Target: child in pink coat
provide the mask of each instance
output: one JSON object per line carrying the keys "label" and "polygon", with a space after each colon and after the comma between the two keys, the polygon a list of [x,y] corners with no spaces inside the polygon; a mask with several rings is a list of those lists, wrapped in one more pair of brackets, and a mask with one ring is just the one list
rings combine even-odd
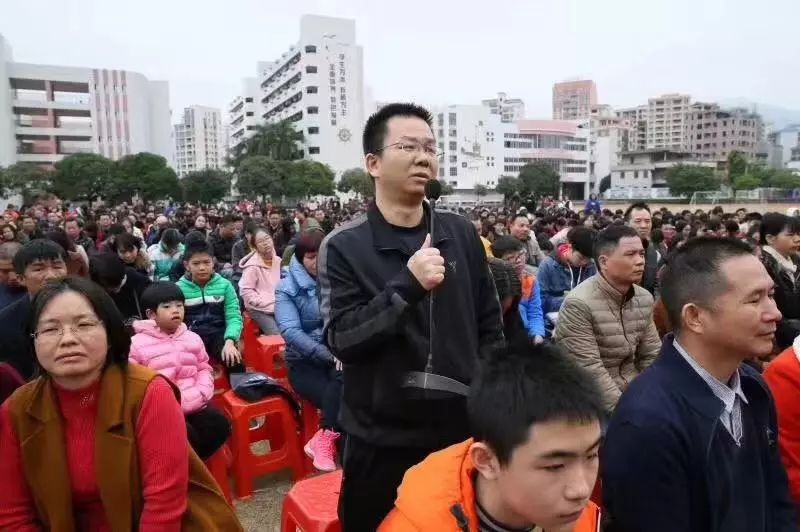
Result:
{"label": "child in pink coat", "polygon": [[166,377],[177,386],[180,391],[182,409],[186,418],[189,441],[197,454],[203,459],[207,458],[223,445],[230,434],[230,424],[221,412],[209,404],[214,392],[214,376],[202,339],[184,325],[184,294],[177,285],[167,282],[151,284],[142,294],[141,305],[149,319],[136,321],[133,325],[136,334],[132,337],[129,357],[130,361],[147,367]]}

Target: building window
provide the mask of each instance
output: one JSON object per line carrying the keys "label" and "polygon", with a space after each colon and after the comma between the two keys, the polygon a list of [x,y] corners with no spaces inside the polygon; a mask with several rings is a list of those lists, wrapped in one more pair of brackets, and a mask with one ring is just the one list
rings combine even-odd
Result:
{"label": "building window", "polygon": [[310,114],[318,114],[319,110],[318,111],[318,107],[314,106],[307,108],[307,113]]}
{"label": "building window", "polygon": [[452,177],[457,177],[457,167],[450,167],[449,171],[449,175]]}
{"label": "building window", "polygon": [[457,137],[457,130],[455,129],[450,129],[449,132],[449,137]]}
{"label": "building window", "polygon": [[633,173],[633,177],[636,179],[640,178],[639,177],[639,173],[636,169]]}
{"label": "building window", "polygon": [[249,117],[254,116],[254,113],[252,112],[246,112],[246,116]]}
{"label": "building window", "polygon": [[621,171],[620,173],[620,177],[621,179],[625,179],[625,171]]}
{"label": "building window", "polygon": [[457,149],[457,142],[455,141],[450,141],[449,144],[449,150],[452,151],[456,151]]}
{"label": "building window", "polygon": [[320,152],[320,148],[318,147],[309,147],[309,154],[319,154]]}
{"label": "building window", "polygon": [[456,125],[457,115],[456,113],[449,113],[448,120],[451,126],[454,125]]}
{"label": "building window", "polygon": [[319,132],[319,127],[309,127],[308,129],[308,133],[311,134],[318,134]]}
{"label": "building window", "polygon": [[449,162],[454,164],[457,163],[457,156],[455,155],[450,155],[449,158]]}
{"label": "building window", "polygon": [[317,46],[309,45],[305,47],[305,52],[308,53],[316,53],[317,50],[316,47]]}
{"label": "building window", "polygon": [[444,168],[442,167],[441,166],[438,170],[438,176],[440,177],[444,177]]}
{"label": "building window", "polygon": [[467,162],[462,162],[461,165],[462,168],[467,168]]}
{"label": "building window", "polygon": [[253,102],[253,98],[249,97],[248,97],[246,98],[245,99],[245,103],[251,103]]}
{"label": "building window", "polygon": [[317,73],[317,67],[312,65],[308,65],[305,70],[307,74],[308,73]]}
{"label": "building window", "polygon": [[318,88],[315,86],[310,86],[306,87],[306,93],[309,94],[314,94],[318,93]]}

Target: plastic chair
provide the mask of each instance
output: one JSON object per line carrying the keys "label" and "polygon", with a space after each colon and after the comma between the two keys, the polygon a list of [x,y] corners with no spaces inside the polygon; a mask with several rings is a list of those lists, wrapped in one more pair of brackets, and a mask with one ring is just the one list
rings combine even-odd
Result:
{"label": "plastic chair", "polygon": [[[305,471],[304,456],[293,409],[285,397],[272,396],[254,403],[249,403],[237,397],[233,391],[228,391],[223,396],[223,409],[232,422],[232,433],[230,444],[233,455],[233,475],[236,485],[235,491],[237,499],[248,499],[253,493],[253,481],[258,477],[285,469],[291,469],[295,480],[301,479]],[[268,439],[270,449],[263,455],[254,455],[250,444]],[[258,422],[250,423],[258,418]]]}
{"label": "plastic chair", "polygon": [[243,340],[244,346],[243,355],[245,366],[249,369],[263,373],[277,379],[284,379],[288,377],[288,370],[286,366],[284,357],[285,347],[285,342],[280,335],[261,335],[258,326],[246,313],[244,317]]}
{"label": "plastic chair", "polygon": [[225,498],[232,505],[232,499],[230,486],[229,471],[232,461],[232,454],[227,444],[206,460],[205,464],[209,471],[215,479],[220,487]]}
{"label": "plastic chair", "polygon": [[281,532],[341,532],[341,526],[339,522],[337,510],[342,478],[342,470],[333,472],[305,479],[295,484],[284,499]]}
{"label": "plastic chair", "polygon": [[227,374],[221,365],[213,365],[214,383],[214,396],[211,400],[211,404],[224,411],[222,396],[226,391],[231,390],[231,385]]}

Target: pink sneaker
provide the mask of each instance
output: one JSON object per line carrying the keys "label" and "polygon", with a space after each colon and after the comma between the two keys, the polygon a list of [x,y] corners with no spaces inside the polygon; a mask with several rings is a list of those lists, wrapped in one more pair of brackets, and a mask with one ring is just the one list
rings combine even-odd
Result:
{"label": "pink sneaker", "polygon": [[340,433],[325,429],[319,429],[304,447],[305,454],[313,460],[313,466],[318,470],[328,472],[336,470],[336,442],[340,436]]}

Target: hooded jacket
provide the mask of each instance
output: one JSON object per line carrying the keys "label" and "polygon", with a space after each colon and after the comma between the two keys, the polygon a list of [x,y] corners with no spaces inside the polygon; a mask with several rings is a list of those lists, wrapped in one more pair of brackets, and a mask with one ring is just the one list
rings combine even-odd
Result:
{"label": "hooded jacket", "polygon": [[316,282],[297,259],[293,257],[287,272],[276,291],[275,317],[286,344],[286,360],[290,363],[294,360],[305,358],[330,364],[334,358],[323,341],[323,323],[320,311]]}
{"label": "hooded jacket", "polygon": [[202,287],[196,284],[186,276],[182,277],[176,284],[184,293],[186,314],[184,320],[192,331],[205,338],[223,335],[225,340],[238,341],[241,337],[243,322],[238,298],[231,282],[215,272],[209,281]]}
{"label": "hooded jacket", "polygon": [[[475,468],[468,453],[473,440],[469,439],[428,456],[424,461],[408,470],[398,491],[398,495],[394,508],[379,527],[379,532],[401,532],[424,531],[449,532],[479,532],[476,505],[474,483]],[[590,501],[575,526],[574,532],[597,532],[601,511]]]}
{"label": "hooded jacket", "polygon": [[153,280],[158,281],[170,281],[170,274],[175,264],[181,261],[185,248],[183,243],[180,243],[174,253],[168,254],[164,249],[161,243],[157,243],[148,248],[147,253],[152,264],[153,270]]}
{"label": "hooded jacket", "polygon": [[247,310],[254,310],[274,315],[275,309],[275,290],[280,282],[281,270],[281,258],[274,254],[271,260],[271,265],[267,265],[259,254],[254,251],[244,257],[239,264],[242,269],[242,276],[239,282],[239,292]]}
{"label": "hooded jacket", "polygon": [[543,313],[558,312],[566,295],[584,281],[597,273],[594,262],[590,262],[586,267],[576,268],[570,265],[563,259],[563,255],[569,250],[569,244],[562,244],[540,264],[536,278],[540,288]]}
{"label": "hooded jacket", "polygon": [[132,337],[129,358],[132,362],[148,367],[172,381],[180,389],[181,407],[185,414],[195,412],[206,406],[213,396],[214,391],[213,372],[203,343],[200,337],[191,331],[182,323],[172,335],[162,331],[153,320],[141,320],[134,322],[133,327],[136,334]]}

